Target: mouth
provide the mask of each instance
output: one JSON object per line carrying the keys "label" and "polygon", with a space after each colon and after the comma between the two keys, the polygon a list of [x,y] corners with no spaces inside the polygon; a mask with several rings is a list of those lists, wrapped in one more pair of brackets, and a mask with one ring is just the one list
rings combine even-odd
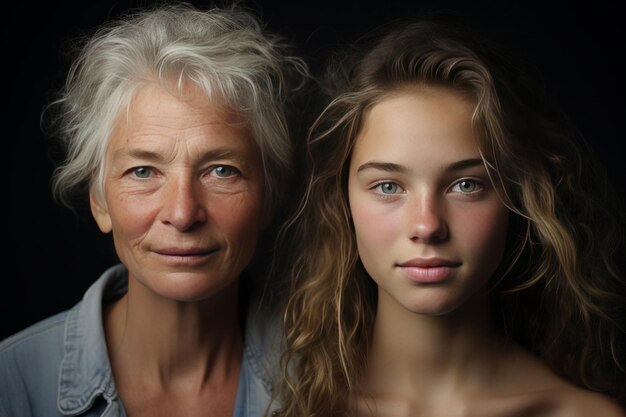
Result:
{"label": "mouth", "polygon": [[403,263],[397,264],[397,266],[411,281],[419,283],[436,283],[441,282],[447,279],[453,271],[461,265],[461,262],[453,261],[441,258],[417,258]]}
{"label": "mouth", "polygon": [[162,248],[164,249],[153,250],[156,254],[164,256],[179,257],[200,257],[209,255],[217,251],[217,248]]}
{"label": "mouth", "polygon": [[403,263],[400,263],[396,266],[400,267],[417,268],[430,268],[447,267],[452,268],[460,266],[461,262],[449,260],[443,258],[434,257],[430,258],[415,258]]}
{"label": "mouth", "polygon": [[192,248],[161,248],[157,250],[153,250],[153,253],[159,257],[164,264],[176,267],[188,267],[199,266],[212,259],[215,254],[219,252],[219,248],[206,248],[194,247]]}

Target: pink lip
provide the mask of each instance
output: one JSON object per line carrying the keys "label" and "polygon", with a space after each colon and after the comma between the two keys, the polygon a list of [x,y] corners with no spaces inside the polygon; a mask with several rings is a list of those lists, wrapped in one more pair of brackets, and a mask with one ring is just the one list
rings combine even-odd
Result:
{"label": "pink lip", "polygon": [[439,258],[416,258],[397,265],[407,277],[413,281],[420,283],[432,283],[444,281],[454,269],[461,265],[461,263]]}
{"label": "pink lip", "polygon": [[211,253],[216,251],[218,249],[212,248],[164,248],[160,249],[154,250],[154,252],[160,255],[167,256],[183,257],[186,256],[200,256],[207,255]]}
{"label": "pink lip", "polygon": [[218,248],[161,248],[157,250],[153,250],[153,253],[160,257],[165,264],[176,267],[190,267],[199,266],[211,259],[214,253],[218,252]]}

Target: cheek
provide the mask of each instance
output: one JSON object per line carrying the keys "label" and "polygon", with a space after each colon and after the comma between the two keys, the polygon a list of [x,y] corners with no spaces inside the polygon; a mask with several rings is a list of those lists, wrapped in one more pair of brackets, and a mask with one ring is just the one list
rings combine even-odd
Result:
{"label": "cheek", "polygon": [[468,250],[474,252],[476,261],[481,263],[491,270],[495,269],[499,264],[502,259],[506,242],[508,221],[508,210],[502,206],[496,206],[488,209],[478,211],[471,217],[473,221],[462,224],[459,230],[464,231],[465,239],[465,245]]}
{"label": "cheek", "polygon": [[351,210],[359,251],[361,252],[366,249],[373,253],[378,252],[388,247],[395,241],[402,227],[400,220],[398,215],[393,213],[393,209],[389,206],[372,204],[372,202],[364,201],[367,197],[355,197],[351,202]]}
{"label": "cheek", "polygon": [[150,228],[153,223],[159,209],[158,204],[149,198],[137,198],[132,196],[118,195],[112,195],[108,206],[112,222],[113,232],[114,236],[120,237],[123,236],[127,239],[131,239],[143,236]]}
{"label": "cheek", "polygon": [[218,200],[211,205],[211,209],[210,218],[224,233],[232,238],[251,236],[255,236],[260,232],[262,213],[262,200],[257,193],[243,193],[228,199]]}

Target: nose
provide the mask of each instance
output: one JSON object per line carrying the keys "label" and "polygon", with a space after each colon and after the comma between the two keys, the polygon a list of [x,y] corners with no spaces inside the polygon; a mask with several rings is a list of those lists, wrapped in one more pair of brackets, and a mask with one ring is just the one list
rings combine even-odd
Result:
{"label": "nose", "polygon": [[170,182],[164,187],[163,202],[162,218],[163,223],[171,225],[180,231],[186,231],[191,229],[199,224],[205,223],[208,217],[206,208],[201,197],[200,185],[195,184],[192,178],[179,178]]}
{"label": "nose", "polygon": [[430,243],[430,244],[443,242],[448,238],[449,234],[448,226],[446,220],[445,206],[438,201],[436,197],[425,193],[420,196],[408,207],[409,215],[409,223],[408,227],[410,239],[415,242]]}

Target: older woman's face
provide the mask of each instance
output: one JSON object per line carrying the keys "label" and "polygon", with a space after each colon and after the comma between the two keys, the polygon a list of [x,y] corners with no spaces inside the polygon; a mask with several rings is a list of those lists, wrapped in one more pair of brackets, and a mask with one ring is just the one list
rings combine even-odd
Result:
{"label": "older woman's face", "polygon": [[263,180],[260,155],[248,132],[231,114],[226,121],[226,114],[196,98],[190,101],[183,101],[157,86],[149,86],[140,91],[127,116],[122,118],[107,148],[105,175],[105,202],[100,202],[92,192],[92,213],[103,232],[112,231],[117,253],[129,270],[131,280],[135,279],[159,295],[181,301],[196,301],[212,296],[236,280],[253,255],[259,232],[263,224]]}

